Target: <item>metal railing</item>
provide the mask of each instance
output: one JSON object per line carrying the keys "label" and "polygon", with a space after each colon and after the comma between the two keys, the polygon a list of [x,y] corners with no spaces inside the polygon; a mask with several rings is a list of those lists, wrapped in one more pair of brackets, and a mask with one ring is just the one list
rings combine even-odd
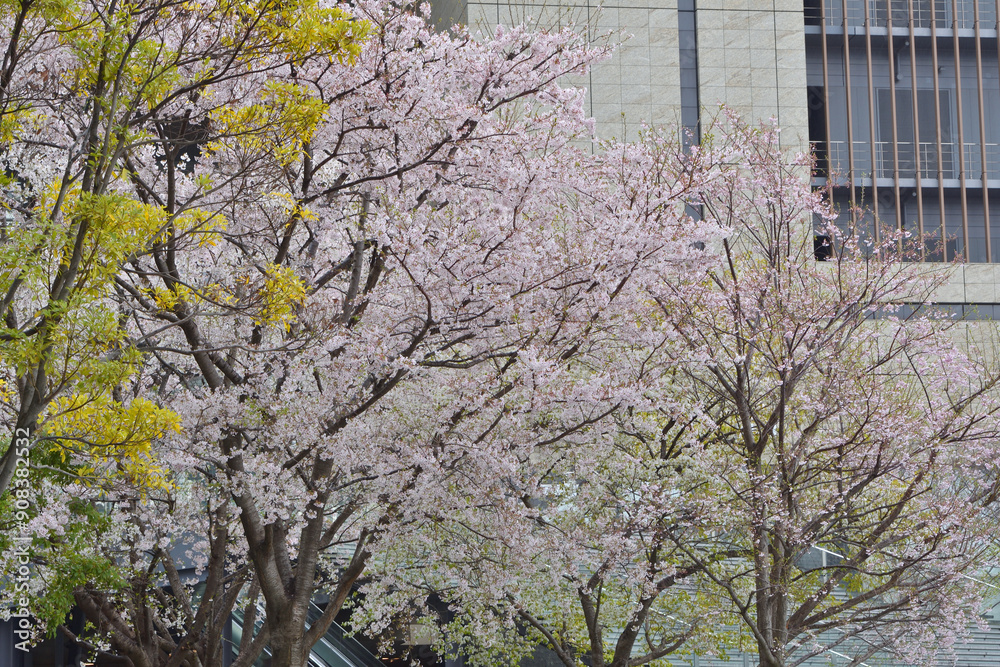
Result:
{"label": "metal railing", "polygon": [[[909,22],[909,10],[907,0],[868,0],[869,17],[873,26],[884,27],[888,25],[890,18],[893,26],[906,27]],[[937,20],[937,27],[950,27],[951,15],[951,3],[940,0],[912,0],[912,6],[914,27],[923,28],[929,28],[932,20]],[[959,1],[959,12],[964,18],[963,7],[963,1]],[[971,2],[969,2],[971,12]]]}
{"label": "metal railing", "polygon": [[[953,12],[951,0],[910,0],[912,4],[912,27],[920,29],[931,28],[932,22],[937,29],[973,29],[975,25],[975,5],[973,0],[957,0],[956,5],[957,12]],[[890,21],[893,26],[901,28],[910,26],[910,8],[908,0],[847,0],[847,25],[860,26],[868,19],[872,27],[887,27]],[[805,3],[805,24],[818,25],[824,20],[827,26],[843,26],[845,21],[843,0],[815,0]],[[996,9],[990,2],[979,2],[980,27],[993,28],[996,22]]]}
{"label": "metal railing", "polygon": [[[963,148],[965,176],[970,179],[981,179],[983,174],[982,145],[978,143],[966,143]],[[1000,179],[1000,144],[994,143],[985,143],[986,161],[985,169],[988,179]]]}
{"label": "metal railing", "polygon": [[[898,174],[900,178],[916,178],[917,162],[913,142],[896,142],[895,147],[892,142],[877,142],[875,153],[875,177],[880,178],[893,178],[895,174],[894,166],[898,158]],[[965,142],[962,150],[965,179],[980,180],[983,175],[983,145],[978,142]],[[831,141],[826,146],[830,173],[846,175],[850,172],[849,154],[846,141]],[[938,175],[938,146],[936,142],[919,142],[920,179],[936,179]],[[943,179],[959,179],[958,143],[942,143],[941,148],[941,175]],[[872,177],[871,161],[872,152],[870,143],[866,141],[854,141],[854,172],[856,177]],[[1000,179],[1000,143],[985,143],[986,158],[985,171],[989,179]],[[817,146],[821,153],[823,146]]]}

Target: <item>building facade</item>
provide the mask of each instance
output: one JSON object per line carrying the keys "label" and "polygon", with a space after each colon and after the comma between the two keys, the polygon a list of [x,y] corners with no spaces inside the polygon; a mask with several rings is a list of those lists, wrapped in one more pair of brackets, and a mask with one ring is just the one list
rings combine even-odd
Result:
{"label": "building facade", "polygon": [[517,22],[529,17],[544,27],[567,25],[588,26],[596,33],[619,31],[626,39],[610,61],[597,65],[581,84],[587,87],[589,111],[596,118],[599,136],[629,138],[642,124],[691,126],[723,102],[749,118],[760,119],[775,118],[783,129],[782,140],[789,148],[808,150],[809,132],[803,0],[433,0],[433,19],[441,28],[456,22],[475,27]]}
{"label": "building facade", "polygon": [[833,184],[834,200],[845,208],[851,200],[876,213],[887,226],[898,226],[929,238],[921,254],[926,261],[947,261],[960,257],[971,263],[1000,262],[1000,128],[1000,75],[997,46],[997,8],[993,1],[979,0],[808,0],[804,12],[810,138],[819,157],[819,180]]}
{"label": "building facade", "polygon": [[434,0],[434,20],[443,27],[455,22],[486,27],[531,18],[543,26],[588,25],[595,31],[619,31],[628,38],[610,61],[600,64],[580,83],[587,87],[589,108],[601,137],[633,138],[642,123],[695,126],[723,102],[753,121],[774,118],[782,129],[782,145],[793,150],[813,150],[818,158],[814,186],[831,188],[831,198],[844,218],[854,215],[873,235],[879,232],[870,221],[876,213],[884,226],[901,227],[926,239],[919,258],[932,262],[965,259],[951,283],[938,294],[938,300],[973,318],[993,318],[1000,300],[1000,208],[1000,67],[996,0],[565,0]]}

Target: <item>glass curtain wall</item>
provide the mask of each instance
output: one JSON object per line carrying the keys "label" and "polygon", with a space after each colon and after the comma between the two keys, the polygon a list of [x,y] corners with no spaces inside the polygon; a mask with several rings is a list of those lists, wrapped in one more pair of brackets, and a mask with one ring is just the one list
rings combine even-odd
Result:
{"label": "glass curtain wall", "polygon": [[[971,262],[1000,262],[1000,48],[997,37],[998,0],[805,0],[805,17],[811,141],[817,158],[814,186],[829,187],[845,218],[864,223],[861,218],[877,216],[882,228],[898,227],[925,237],[919,259],[926,261],[948,261],[960,256]],[[879,226],[867,224],[871,234],[877,235]]]}

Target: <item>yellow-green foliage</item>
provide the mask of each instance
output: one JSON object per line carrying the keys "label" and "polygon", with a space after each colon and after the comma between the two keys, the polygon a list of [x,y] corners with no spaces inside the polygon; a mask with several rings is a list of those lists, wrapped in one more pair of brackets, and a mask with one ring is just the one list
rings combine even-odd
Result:
{"label": "yellow-green foliage", "polygon": [[267,25],[266,33],[276,44],[280,44],[294,57],[301,58],[314,53],[327,53],[343,62],[349,62],[359,55],[364,41],[370,35],[371,27],[367,21],[354,21],[349,14],[338,8],[320,8],[318,0],[301,0],[294,2],[266,3],[279,8],[277,19]]}
{"label": "yellow-green foliage", "polygon": [[[316,0],[277,3],[272,0],[258,2],[219,3],[220,11],[231,11],[258,25],[261,41],[275,52],[283,52],[292,63],[310,55],[325,54],[342,62],[351,62],[358,56],[371,31],[369,22],[356,20],[339,8],[321,8]],[[296,158],[303,144],[311,139],[326,112],[326,104],[305,87],[289,82],[274,81],[268,84],[261,98],[242,107],[224,106],[213,115],[213,124],[220,135],[231,137],[235,148],[244,152],[273,154],[283,165]],[[209,149],[217,149],[221,143],[214,143]]]}
{"label": "yellow-green foliage", "polygon": [[[156,139],[155,127],[135,123],[137,118],[180,94],[212,100],[219,62],[210,57],[192,58],[187,46],[166,44],[156,27],[183,17],[219,27],[217,48],[252,70],[278,62],[297,63],[310,56],[348,63],[357,57],[372,32],[371,24],[313,0],[192,0],[179,7],[175,4],[143,5],[125,2],[103,7],[72,0],[34,0],[29,6],[16,0],[0,0],[0,20],[12,26],[25,11],[25,44],[46,30],[67,57],[59,82],[62,92],[80,98],[97,121],[97,138],[86,157],[97,178],[92,183],[75,172],[46,184],[23,185],[5,176],[0,181],[8,207],[34,200],[33,209],[17,225],[5,227],[0,252],[0,294],[15,294],[16,317],[0,321],[0,366],[22,377],[39,373],[46,378],[49,407],[40,417],[39,428],[81,476],[117,473],[135,482],[161,488],[169,482],[152,457],[151,443],[179,426],[177,416],[141,399],[126,404],[112,399],[111,388],[128,386],[142,360],[126,334],[115,300],[121,268],[171,235],[176,243],[214,246],[225,223],[224,215],[195,207],[169,213],[159,202],[145,203],[129,193],[133,167],[119,157]],[[308,88],[288,82],[271,82],[242,106],[224,107],[212,115],[213,131],[220,136],[219,145],[272,156],[284,165],[297,158],[324,118],[327,105]],[[263,282],[256,291],[258,324],[288,326],[307,293],[302,282],[290,269],[269,265]],[[44,94],[37,99],[10,97],[0,111],[0,147],[23,138],[33,125],[45,127],[52,110]],[[216,283],[204,289],[150,284],[139,288],[165,312],[203,298],[230,303],[241,298]],[[0,400],[12,412],[19,410],[19,393],[4,384]],[[196,175],[196,187],[205,193],[215,187],[209,176]],[[309,212],[295,207],[294,216],[307,217]],[[11,193],[24,186],[27,196]]]}
{"label": "yellow-green foliage", "polygon": [[281,324],[287,329],[294,317],[295,309],[305,301],[307,294],[303,281],[288,267],[271,264],[267,267],[267,277],[261,290],[262,306],[257,320],[258,324]]}
{"label": "yellow-green foliage", "polygon": [[122,261],[132,253],[144,248],[158,236],[166,226],[168,218],[166,211],[161,207],[145,204],[120,194],[82,195],[67,214],[74,219],[87,221],[91,227],[88,236],[93,253],[99,248],[105,261]]}
{"label": "yellow-green foliage", "polygon": [[[213,123],[220,134],[229,136],[235,148],[243,153],[272,155],[282,164],[289,164],[299,156],[303,145],[311,139],[323,118],[326,111],[326,104],[302,86],[286,82],[272,82],[267,85],[263,98],[259,102],[240,107],[222,107],[213,116]],[[219,149],[221,142],[215,142],[209,149]]]}
{"label": "yellow-green foliage", "polygon": [[203,247],[216,245],[220,237],[221,232],[226,229],[226,220],[221,214],[201,209],[188,209],[174,216],[172,221],[175,235],[184,235],[194,239],[198,246]]}
{"label": "yellow-green foliage", "polygon": [[108,463],[115,463],[114,474],[121,475],[142,488],[169,489],[171,485],[167,471],[156,462],[152,450],[152,442],[170,433],[180,431],[180,417],[175,413],[144,399],[136,399],[126,404],[105,395],[75,394],[56,400],[50,407],[51,416],[45,421],[44,434],[52,441],[52,448],[67,462],[72,455],[82,456],[83,463],[74,471],[82,477],[98,481],[104,474]]}
{"label": "yellow-green foliage", "polygon": [[326,55],[344,62],[350,62],[359,54],[364,42],[372,31],[369,22],[355,20],[346,12],[337,8],[323,8],[317,0],[223,0],[217,3],[190,1],[187,6],[205,11],[214,5],[215,14],[240,17],[231,23],[236,28],[230,36],[230,40],[247,39],[248,35],[242,28],[257,26],[257,35],[249,35],[273,52],[285,52],[292,61],[312,55]]}

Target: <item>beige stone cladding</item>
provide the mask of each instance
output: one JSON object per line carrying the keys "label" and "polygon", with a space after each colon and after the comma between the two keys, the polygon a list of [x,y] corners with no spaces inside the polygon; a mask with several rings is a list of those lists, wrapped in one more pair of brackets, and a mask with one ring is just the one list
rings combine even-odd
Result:
{"label": "beige stone cladding", "polygon": [[680,84],[677,0],[609,0],[603,3],[580,0],[557,0],[553,2],[495,2],[469,3],[467,7],[468,23],[472,28],[491,28],[499,23],[512,24],[530,18],[543,28],[561,27],[571,24],[582,29],[589,29],[592,35],[615,34],[622,44],[611,59],[596,66],[588,76],[572,82],[587,88],[587,110],[596,119],[598,135],[604,138],[635,138],[642,124],[673,125],[680,122]]}
{"label": "beige stone cladding", "polygon": [[994,304],[1000,303],[1000,265],[991,264],[970,263],[954,267],[948,284],[939,289],[935,295],[935,301],[943,303]]}
{"label": "beige stone cladding", "polygon": [[[623,36],[622,45],[610,61],[598,65],[580,84],[587,88],[588,111],[595,117],[600,137],[633,138],[642,124],[671,125],[680,123],[680,73],[677,0],[554,0],[468,3],[464,17],[470,26],[490,29],[499,23],[513,24],[529,17],[543,27],[589,26],[593,34],[611,31]],[[698,51],[699,101],[706,114],[715,114],[719,103],[728,104],[750,120],[765,120],[774,116],[783,130],[782,144],[797,151],[808,149],[808,121],[802,0],[699,0],[696,4]]]}
{"label": "beige stone cladding", "polygon": [[793,150],[808,150],[808,117],[803,7],[801,0],[697,0],[699,97],[704,113],[713,113],[718,104],[724,103],[740,112],[744,117],[755,121],[775,118],[782,129],[782,145]]}

